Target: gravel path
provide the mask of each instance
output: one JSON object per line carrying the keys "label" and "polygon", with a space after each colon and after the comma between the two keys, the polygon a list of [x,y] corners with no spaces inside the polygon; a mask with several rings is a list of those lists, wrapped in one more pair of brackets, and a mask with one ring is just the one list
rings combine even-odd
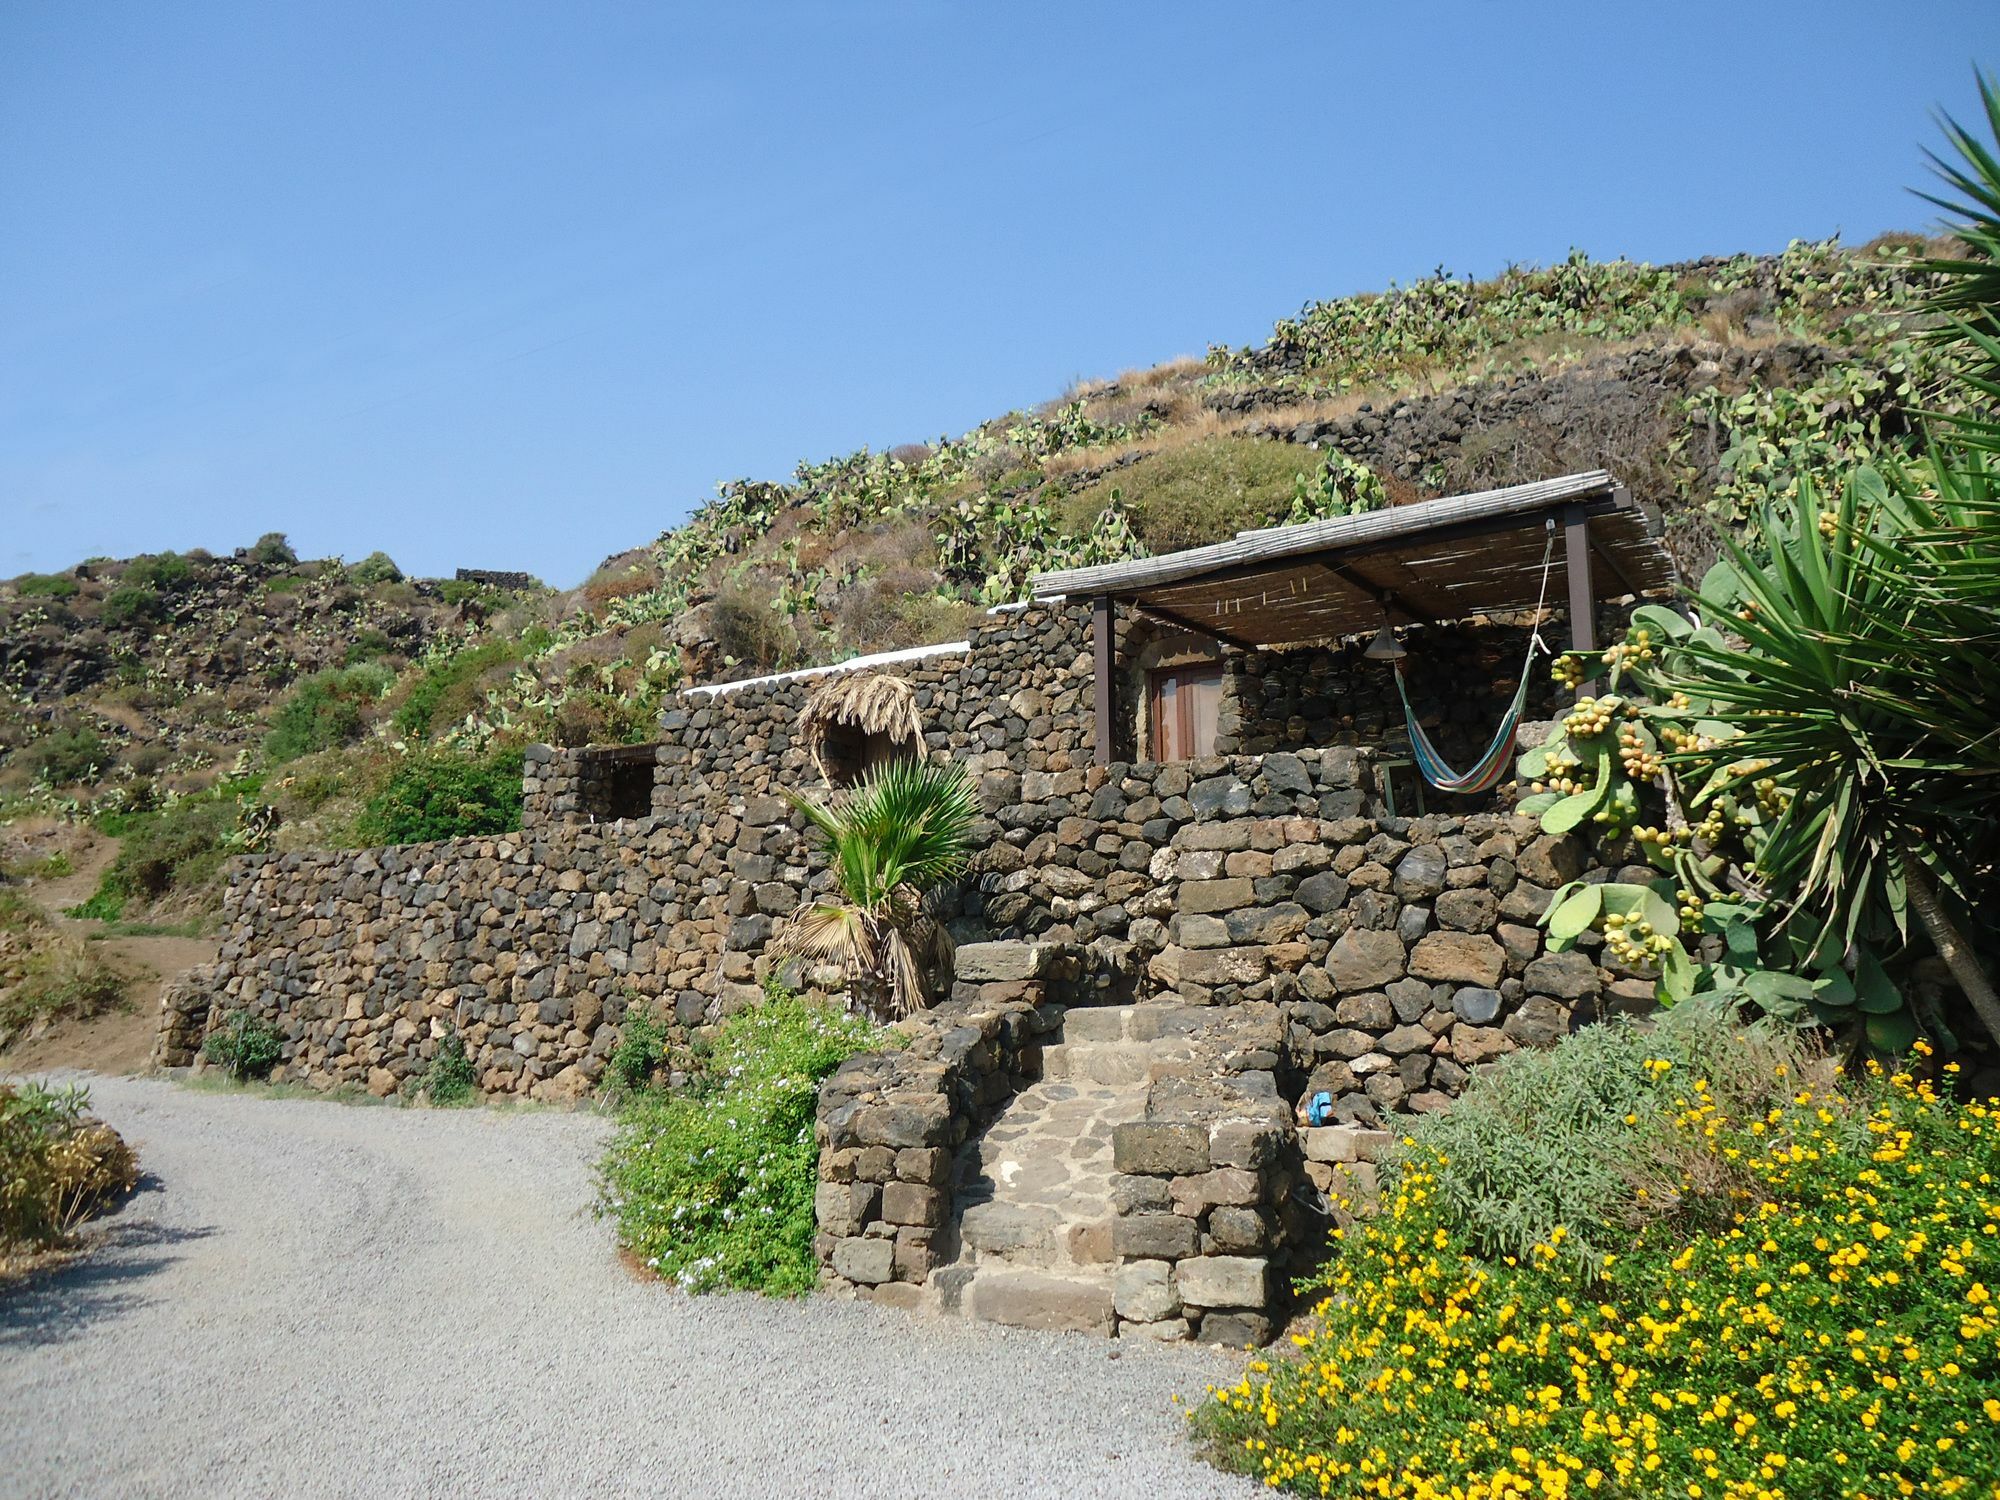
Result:
{"label": "gravel path", "polygon": [[204,1093],[159,1080],[94,1078],[94,1106],[136,1146],[147,1175],[140,1193],[111,1223],[112,1243],[82,1264],[0,1295],[0,1496],[440,1495],[909,1496],[1239,1496],[1256,1492],[1193,1459],[1169,1398],[1233,1376],[1241,1357],[924,1319],[825,1298],[787,1304],[748,1296],[691,1298],[631,1279],[613,1257],[608,1228],[590,1214],[590,1169],[608,1125],[584,1114],[408,1110]]}

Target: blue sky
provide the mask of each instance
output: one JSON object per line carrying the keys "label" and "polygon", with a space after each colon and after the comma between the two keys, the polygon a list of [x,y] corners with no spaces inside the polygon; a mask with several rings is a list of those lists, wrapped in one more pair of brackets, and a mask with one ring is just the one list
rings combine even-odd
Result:
{"label": "blue sky", "polygon": [[1069,382],[1260,335],[1307,299],[1378,287],[1440,265],[1481,274],[1582,248],[1655,261],[1914,225],[1931,107],[1972,114],[1971,62],[2000,63],[2000,7],[1983,3],[1574,5],[1086,4],[605,5],[491,0],[462,4],[0,3],[0,575],[161,548],[225,550],[280,529],[308,556],[389,550],[407,569],[525,568],[563,585],[680,519],[723,478],[786,476],[797,460],[934,436],[1055,395]]}

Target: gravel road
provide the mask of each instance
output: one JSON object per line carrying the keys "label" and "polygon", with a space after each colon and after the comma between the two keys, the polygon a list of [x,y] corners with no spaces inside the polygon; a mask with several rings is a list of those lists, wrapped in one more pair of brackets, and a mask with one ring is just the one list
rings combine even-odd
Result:
{"label": "gravel road", "polygon": [[608,1126],[594,1115],[476,1110],[437,1112],[205,1093],[162,1080],[95,1078],[94,1106],[136,1146],[147,1177],[94,1258],[0,1295],[0,1495],[11,1496],[847,1496],[1146,1496],[1148,1500],[1256,1493],[1193,1459],[1170,1398],[1235,1375],[1241,1356],[1008,1330],[824,1299],[787,1304],[748,1296],[692,1298],[632,1279],[615,1260],[607,1227],[591,1215],[590,1169]]}

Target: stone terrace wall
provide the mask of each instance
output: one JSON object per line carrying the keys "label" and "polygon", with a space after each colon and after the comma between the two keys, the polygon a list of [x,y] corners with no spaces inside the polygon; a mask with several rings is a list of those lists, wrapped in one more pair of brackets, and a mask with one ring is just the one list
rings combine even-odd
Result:
{"label": "stone terrace wall", "polygon": [[[1521,1046],[1548,1044],[1613,981],[1585,952],[1545,956],[1537,921],[1555,888],[1584,870],[1580,843],[1539,835],[1534,819],[1498,814],[1389,820],[1362,816],[1365,754],[1339,749],[1023,776],[1020,797],[995,815],[1003,836],[979,855],[973,893],[994,933],[1079,945],[1101,999],[1142,1001],[1171,993],[1198,1004],[1278,1003],[1286,1016],[1291,1066],[1280,1072],[1293,1099],[1325,1089],[1347,1118],[1368,1121],[1389,1110],[1438,1108],[1462,1083],[1468,1068]],[[1650,986],[1624,981],[1617,998],[1637,1004]]]}
{"label": "stone terrace wall", "polygon": [[[242,1009],[272,1020],[284,1038],[283,1076],[329,1085],[355,1083],[383,1095],[422,1075],[444,1034],[459,1030],[486,1091],[574,1098],[595,1088],[628,1003],[648,1003],[662,1019],[685,1029],[753,1000],[753,955],[728,951],[740,906],[754,905],[760,885],[793,891],[807,876],[764,850],[798,848],[788,809],[766,797],[720,806],[684,818],[524,830],[521,834],[359,852],[246,857],[236,864],[224,904],[224,941],[218,959],[172,990],[167,1007],[218,1013]],[[158,1060],[186,1064],[201,1032],[174,1016]],[[758,883],[732,874],[767,870],[777,880]]]}

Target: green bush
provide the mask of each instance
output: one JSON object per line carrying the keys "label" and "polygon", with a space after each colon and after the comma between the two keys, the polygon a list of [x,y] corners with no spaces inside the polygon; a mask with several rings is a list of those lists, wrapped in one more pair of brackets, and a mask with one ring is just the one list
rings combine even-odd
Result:
{"label": "green bush", "polygon": [[517,748],[476,760],[444,754],[413,755],[392,772],[387,784],[369,799],[357,823],[357,833],[365,842],[380,844],[410,843],[515,831],[521,826],[523,754]]}
{"label": "green bush", "polygon": [[112,756],[99,735],[88,726],[75,726],[55,731],[36,742],[28,755],[38,777],[52,786],[68,785],[92,779],[111,762]]}
{"label": "green bush", "polygon": [[264,1077],[282,1060],[282,1039],[271,1022],[245,1011],[231,1011],[204,1040],[202,1054],[207,1061],[222,1067],[239,1080]]}
{"label": "green bush", "polygon": [[15,586],[19,595],[30,598],[37,597],[61,600],[74,597],[79,591],[79,584],[72,578],[59,574],[29,574],[17,580]]}
{"label": "green bush", "polygon": [[649,1086],[655,1073],[666,1061],[667,1034],[645,1009],[641,1001],[634,999],[628,1002],[618,1041],[607,1062],[606,1087],[615,1097],[638,1092]]}
{"label": "green bush", "polygon": [[[1517,1253],[1462,1210],[1466,1167],[1451,1151],[1486,1146],[1424,1123],[1394,1159],[1377,1212],[1336,1235],[1336,1258],[1311,1288],[1320,1298],[1290,1357],[1253,1360],[1241,1382],[1213,1391],[1197,1420],[1223,1461],[1294,1493],[1385,1496],[1834,1496],[1983,1494],[2000,1467],[2000,1193],[2000,1119],[1986,1104],[1952,1104],[1906,1073],[1841,1084],[1830,1067],[1772,1060],[1755,1039],[1705,1058],[1713,1077],[1634,1026],[1571,1036],[1529,1070],[1519,1054],[1471,1082],[1460,1105],[1526,1124],[1541,1143],[1594,1151],[1605,1128],[1624,1190],[1574,1196],[1553,1224],[1524,1163],[1501,1163],[1475,1202],[1518,1193],[1524,1219],[1548,1226]],[[1529,1104],[1535,1082],[1558,1085],[1587,1118],[1566,1117],[1561,1097]],[[1618,1251],[1582,1259],[1569,1251],[1574,1236],[1619,1243]],[[1583,1076],[1609,1063],[1621,1080],[1605,1089]]]}
{"label": "green bush", "polygon": [[88,1115],[88,1090],[75,1085],[52,1088],[35,1083],[0,1083],[0,1254],[28,1252],[59,1246],[77,1224],[135,1186],[137,1160],[115,1130]]}
{"label": "green bush", "polygon": [[187,560],[172,551],[138,557],[127,567],[120,581],[125,586],[150,588],[164,594],[176,593],[186,588],[194,581],[194,570]]}
{"label": "green bush", "polygon": [[121,839],[119,852],[101,878],[97,893],[70,914],[112,921],[122,916],[129,901],[151,903],[171,894],[187,896],[212,883],[229,851],[228,839],[240,826],[240,810],[233,796],[207,795],[188,798],[158,810],[121,816],[106,828]]}
{"label": "green bush", "polygon": [[391,719],[396,732],[407,740],[420,741],[469,712],[479,702],[470,685],[489,669],[518,659],[518,649],[511,642],[493,641],[427,663]]}
{"label": "green bush", "polygon": [[100,619],[106,627],[116,629],[138,629],[160,621],[166,614],[164,602],[156,591],[148,587],[121,586],[107,595],[100,609]]}
{"label": "green bush", "polygon": [[467,1103],[477,1092],[477,1074],[467,1054],[462,1037],[455,1029],[442,1039],[424,1075],[423,1091],[430,1104],[447,1107]]}
{"label": "green bush", "polygon": [[[1210,439],[1150,455],[1117,472],[1117,481],[1134,533],[1155,554],[1229,539],[1238,530],[1273,524],[1288,515],[1304,456],[1295,444],[1230,437]],[[1061,510],[1065,528],[1074,535],[1087,533],[1105,502],[1105,488],[1097,484],[1064,501]]]}
{"label": "green bush", "polygon": [[817,1160],[814,1121],[818,1084],[848,1057],[877,1045],[879,1034],[865,1021],[786,995],[740,1013],[723,1024],[702,1080],[686,1094],[639,1093],[631,1099],[600,1171],[600,1212],[615,1219],[621,1244],[663,1277],[693,1291],[740,1288],[797,1296],[812,1289],[816,1275],[812,1251]]}
{"label": "green bush", "polygon": [[303,680],[280,707],[265,743],[265,754],[274,765],[355,741],[363,732],[365,710],[386,692],[394,677],[382,667],[366,664],[319,672]]}
{"label": "green bush", "polygon": [[[1469,1242],[1486,1258],[1525,1257],[1563,1225],[1562,1258],[1589,1273],[1630,1238],[1626,1210],[1635,1182],[1659,1175],[1663,1134],[1655,1069],[1660,1059],[1672,1064],[1675,1077],[1707,1079],[1714,1096],[1740,1112],[1754,1112],[1789,1092],[1776,1079],[1798,1073],[1802,1059],[1796,1031],[1768,1022],[1745,1028],[1731,1009],[1709,1002],[1689,1002],[1662,1013],[1646,1032],[1620,1025],[1585,1027],[1555,1049],[1515,1053],[1482,1075],[1451,1110],[1415,1119],[1407,1129],[1423,1161],[1438,1160],[1432,1192]],[[1385,1175],[1393,1185],[1397,1168],[1392,1162]]]}
{"label": "green bush", "polygon": [[280,532],[273,532],[262,535],[250,550],[250,556],[255,561],[269,565],[281,566],[295,565],[298,561],[297,555],[290,545],[285,534]]}
{"label": "green bush", "polygon": [[376,660],[395,651],[395,645],[384,632],[373,628],[360,631],[346,649],[344,660],[347,665],[356,665]]}
{"label": "green bush", "polygon": [[268,595],[287,595],[298,592],[304,588],[309,580],[299,573],[285,573],[265,580],[262,586],[263,592]]}
{"label": "green bush", "polygon": [[378,550],[346,569],[348,580],[358,587],[369,588],[379,584],[400,581],[405,575],[389,554]]}

